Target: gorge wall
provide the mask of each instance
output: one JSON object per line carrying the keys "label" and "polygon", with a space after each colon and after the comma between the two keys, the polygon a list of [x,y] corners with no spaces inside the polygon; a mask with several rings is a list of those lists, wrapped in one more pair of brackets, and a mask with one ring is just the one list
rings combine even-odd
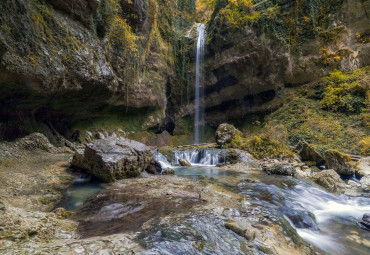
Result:
{"label": "gorge wall", "polygon": [[[286,91],[297,86],[315,81],[335,69],[351,70],[370,65],[370,2],[363,0],[311,0],[289,1],[284,0],[246,1],[239,2],[253,2],[251,9],[235,8],[226,0],[211,1],[208,11],[202,12],[202,1],[187,0],[181,1],[153,0],[4,0],[0,4],[0,129],[2,139],[9,140],[53,126],[57,131],[71,139],[77,130],[86,130],[96,127],[114,128],[120,126],[124,131],[158,133],[165,131],[175,135],[191,135],[191,126],[194,110],[195,47],[194,35],[197,22],[207,23],[208,34],[205,64],[206,77],[205,98],[207,124],[213,128],[223,121],[242,122],[252,115],[269,113],[279,108],[287,100]],[[242,20],[236,13],[248,11]],[[230,16],[230,10],[236,12]]]}
{"label": "gorge wall", "polygon": [[181,17],[188,15],[195,9],[190,5],[178,4],[174,1],[154,0],[137,1],[125,0],[85,0],[81,1],[69,0],[65,1],[53,0],[7,0],[0,3],[0,122],[1,135],[3,139],[10,140],[41,128],[40,123],[49,122],[61,133],[68,135],[76,125],[88,128],[94,122],[99,120],[123,127],[142,129],[159,128],[164,117],[167,103],[166,92],[169,81],[173,79],[175,63],[173,47],[182,28],[187,26]]}
{"label": "gorge wall", "polygon": [[[206,64],[207,75],[205,93],[206,115],[207,123],[215,127],[224,121],[239,122],[241,118],[246,120],[254,113],[269,113],[277,109],[288,99],[285,94],[287,89],[308,83],[316,81],[335,69],[350,71],[369,65],[370,47],[369,41],[370,31],[370,2],[361,0],[350,1],[344,0],[332,0],[328,1],[312,0],[291,1],[279,0],[277,1],[254,1],[252,10],[248,13],[248,6],[244,12],[241,2],[247,3],[252,1],[239,1],[239,5],[234,8],[228,1],[215,1],[213,14],[208,23],[208,42]],[[193,105],[185,105],[177,112],[181,115],[187,114],[192,111]]]}

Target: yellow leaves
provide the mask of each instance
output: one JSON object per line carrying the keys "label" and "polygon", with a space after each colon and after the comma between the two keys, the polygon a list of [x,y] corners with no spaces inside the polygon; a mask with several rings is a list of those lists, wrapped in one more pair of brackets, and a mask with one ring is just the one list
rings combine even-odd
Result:
{"label": "yellow leaves", "polygon": [[363,72],[358,71],[350,73],[344,73],[340,71],[336,70],[331,73],[328,78],[322,79],[329,84],[325,88],[324,96],[320,103],[322,108],[336,112],[338,111],[347,112],[355,112],[359,113],[364,105],[365,94],[365,90],[362,86],[358,81],[359,77]]}
{"label": "yellow leaves", "polygon": [[370,156],[370,136],[368,136],[366,137],[359,142],[358,145],[359,146],[361,155],[366,156]]}
{"label": "yellow leaves", "polygon": [[116,16],[113,20],[108,34],[108,38],[113,47],[115,47],[132,53],[136,53],[138,51],[137,48],[136,42],[137,38],[135,34],[133,33],[131,28],[125,19],[123,19],[118,16]]}
{"label": "yellow leaves", "polygon": [[268,157],[269,158],[277,158],[281,156],[290,156],[293,154],[288,149],[286,145],[278,141],[273,139],[269,134],[263,134],[258,136],[254,136],[250,138],[243,138],[240,136],[235,136],[227,147],[232,148],[237,148],[246,150],[254,156],[259,159]]}

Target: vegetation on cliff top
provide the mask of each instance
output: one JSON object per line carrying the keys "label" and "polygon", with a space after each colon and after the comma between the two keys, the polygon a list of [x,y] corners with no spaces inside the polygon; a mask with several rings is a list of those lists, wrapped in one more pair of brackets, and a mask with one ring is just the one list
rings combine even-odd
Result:
{"label": "vegetation on cliff top", "polygon": [[302,0],[292,1],[289,3],[280,0],[276,1],[266,0],[201,0],[202,3],[214,10],[210,23],[211,27],[216,21],[218,25],[228,23],[235,29],[242,29],[247,25],[256,29],[261,33],[267,33],[272,35],[284,45],[288,45],[294,49],[299,49],[307,39],[318,39],[323,46],[336,40],[344,29],[343,24],[338,24],[332,21],[335,19],[335,11],[341,7],[341,2],[337,0],[316,0],[318,1]]}
{"label": "vegetation on cliff top", "polygon": [[370,149],[369,130],[370,126],[369,119],[369,80],[370,71],[369,66],[352,72],[334,71],[328,76],[315,83],[308,84],[297,89],[287,97],[291,98],[281,108],[267,116],[264,125],[258,122],[254,124],[255,128],[250,128],[245,132],[245,136],[250,137],[261,134],[269,134],[270,138],[286,145],[296,145],[299,141],[303,139],[312,144],[321,152],[331,149],[337,149],[345,152],[354,154],[369,155]]}

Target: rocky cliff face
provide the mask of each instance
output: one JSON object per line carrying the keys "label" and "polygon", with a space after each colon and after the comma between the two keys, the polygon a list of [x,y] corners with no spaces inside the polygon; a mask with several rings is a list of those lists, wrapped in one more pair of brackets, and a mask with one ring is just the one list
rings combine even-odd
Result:
{"label": "rocky cliff face", "polygon": [[181,13],[186,13],[189,9],[168,1],[156,0],[84,0],[80,1],[68,0],[5,0],[0,3],[0,79],[1,87],[0,97],[1,113],[0,128],[3,138],[12,139],[37,127],[39,122],[47,120],[52,122],[61,133],[69,129],[77,122],[114,115],[121,116],[140,116],[136,124],[144,129],[159,126],[165,114],[166,102],[166,88],[168,81],[173,75],[174,64],[172,43],[174,36],[181,26],[175,28],[173,24]]}
{"label": "rocky cliff face", "polygon": [[335,69],[353,70],[370,64],[370,26],[369,1],[359,0],[347,0],[253,1],[253,11],[241,22],[227,15],[228,0],[217,0],[210,17],[196,13],[195,1],[137,0],[5,0],[0,2],[0,132],[3,139],[9,140],[44,128],[46,122],[64,135],[71,137],[75,130],[105,125],[106,130],[116,126],[132,131],[167,132],[178,135],[191,133],[190,125],[194,110],[194,43],[195,21],[206,21],[208,33],[205,67],[206,72],[205,85],[206,122],[215,127],[225,121],[242,121],[255,113],[268,113],[280,107],[287,99],[285,89],[314,81]]}
{"label": "rocky cliff face", "polygon": [[[335,69],[350,71],[370,64],[370,46],[369,42],[370,28],[370,2],[361,0],[351,1],[346,0],[314,1],[309,0],[295,1],[277,0],[279,1],[253,1],[253,11],[246,14],[246,18],[239,22],[236,14],[230,18],[227,12],[228,1],[216,1],[216,6],[213,14],[208,24],[208,43],[206,61],[206,86],[205,90],[206,118],[209,125],[216,126],[226,120],[239,122],[241,118],[248,117],[254,113],[268,113],[278,108],[285,101],[284,90],[293,87],[315,81]],[[179,116],[188,114],[193,111],[194,105],[190,103],[182,107],[177,113]]]}

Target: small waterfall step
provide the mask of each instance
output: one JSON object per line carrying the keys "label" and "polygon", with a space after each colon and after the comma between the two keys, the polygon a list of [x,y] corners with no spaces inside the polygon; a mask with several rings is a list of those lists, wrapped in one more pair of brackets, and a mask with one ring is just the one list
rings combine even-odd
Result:
{"label": "small waterfall step", "polygon": [[156,161],[160,163],[163,169],[169,168],[173,168],[175,165],[179,165],[179,160],[184,159],[193,165],[198,166],[214,166],[218,164],[226,162],[226,150],[209,148],[196,148],[194,149],[179,149],[172,151],[172,159],[170,160],[158,151],[154,151]]}

